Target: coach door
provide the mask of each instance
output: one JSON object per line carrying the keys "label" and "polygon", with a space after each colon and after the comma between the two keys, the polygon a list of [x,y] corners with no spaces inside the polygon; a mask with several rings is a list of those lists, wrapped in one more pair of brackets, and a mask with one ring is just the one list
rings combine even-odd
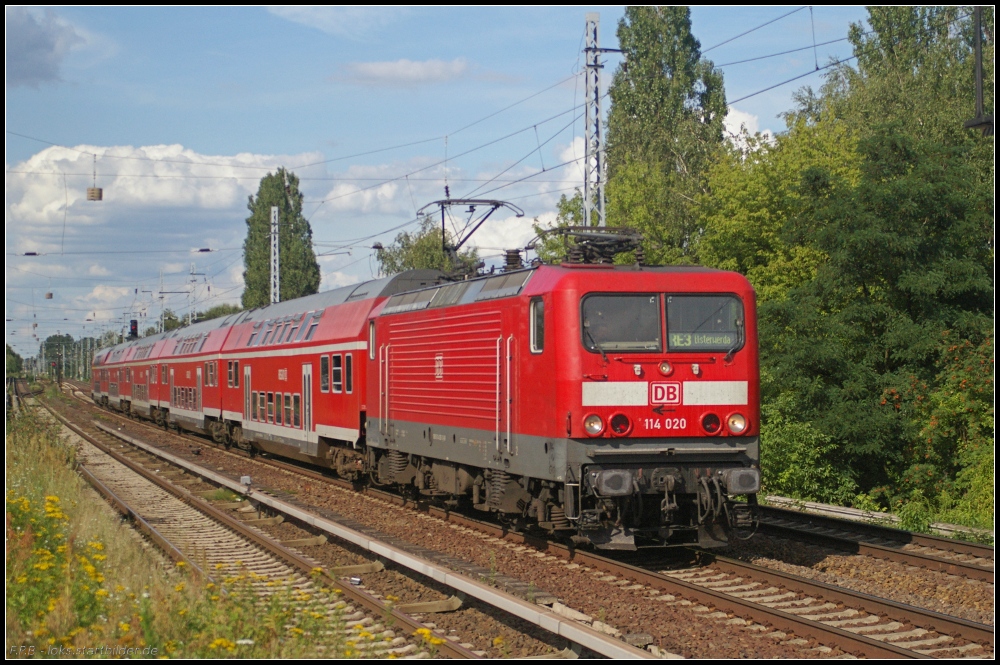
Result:
{"label": "coach door", "polygon": [[243,387],[244,385],[244,402],[243,421],[251,421],[251,367],[245,363],[244,368]]}
{"label": "coach door", "polygon": [[303,404],[302,408],[303,428],[306,432],[311,432],[313,428],[312,413],[312,364],[303,364],[302,369],[302,392]]}

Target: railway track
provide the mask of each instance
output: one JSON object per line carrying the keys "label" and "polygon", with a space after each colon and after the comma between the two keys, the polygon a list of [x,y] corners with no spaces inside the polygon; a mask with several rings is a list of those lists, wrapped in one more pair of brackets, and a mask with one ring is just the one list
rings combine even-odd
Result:
{"label": "railway track", "polygon": [[[621,580],[627,587],[642,586],[668,603],[696,603],[706,617],[752,630],[767,630],[766,625],[779,629],[769,634],[792,643],[804,636],[851,653],[872,657],[991,656],[993,651],[993,627],[891,602],[727,559],[715,559],[707,566],[681,570],[645,566],[639,567],[521,535],[507,533],[495,526],[422,504],[428,514],[471,528],[526,544],[549,556],[569,561],[617,585]],[[340,482],[319,473],[272,460],[266,460],[293,472],[330,482]],[[407,502],[394,495],[386,495],[396,502]]]}
{"label": "railway track", "polygon": [[[315,561],[301,555],[233,515],[194,498],[202,481],[192,475],[164,470],[157,474],[141,463],[142,454],[117,452],[113,436],[93,436],[56,417],[83,439],[78,449],[78,469],[90,484],[176,562],[184,562],[189,568],[221,588],[226,580],[245,581],[259,597],[284,595],[299,617],[308,612],[313,618],[321,614],[330,634],[353,643],[356,650],[371,657],[428,657],[437,653],[447,657],[476,658],[467,647],[449,640],[429,640],[425,624],[362,590],[339,582],[337,577],[353,570],[325,570]],[[322,645],[318,645],[316,656],[323,656]],[[334,596],[326,593],[327,587],[335,591]],[[293,622],[284,628],[297,628]]]}
{"label": "railway track", "polygon": [[[868,657],[910,658],[971,656],[992,658],[994,637],[993,627],[855,592],[731,559],[713,556],[710,564],[677,569],[675,560],[669,570],[647,562],[639,565],[516,534],[504,534],[540,550],[574,562],[614,584],[626,588],[643,585],[648,591],[664,594],[664,602],[695,602],[705,615],[731,625],[763,630],[768,626],[779,629],[774,639],[783,639],[789,635],[813,638],[821,644],[834,646],[846,652]],[[439,515],[449,520],[487,530],[496,527],[443,511]]]}
{"label": "railway track", "polygon": [[761,532],[790,539],[811,542],[850,552],[940,571],[994,584],[995,547],[934,536],[914,533],[875,524],[868,524],[767,506],[761,506]]}
{"label": "railway track", "polygon": [[[197,502],[194,496],[211,492],[211,488],[222,487],[239,494],[246,493],[255,509],[255,515],[263,525],[286,519],[305,525],[377,554],[379,558],[417,572],[453,589],[459,596],[463,595],[489,606],[494,614],[506,614],[544,629],[576,646],[575,651],[613,657],[649,657],[650,653],[570,620],[538,604],[517,598],[532,595],[530,585],[511,579],[505,591],[499,591],[493,586],[506,586],[502,577],[467,566],[465,572],[493,578],[486,584],[446,568],[447,557],[435,557],[433,553],[384,536],[357,523],[327,513],[317,514],[298,504],[289,495],[280,498],[243,486],[240,481],[200,466],[190,456],[186,459],[120,433],[113,428],[97,423],[102,437],[114,437],[116,442],[107,447],[109,453],[125,457],[113,449],[127,442],[133,447],[126,457],[144,458],[153,464],[140,465],[140,472],[149,477],[174,476],[173,484],[181,484],[188,500]],[[447,610],[433,607],[434,603],[417,604],[416,611],[431,612]],[[575,652],[550,650],[547,657],[575,657]],[[151,466],[164,467],[169,464],[179,470],[165,473],[149,471]],[[79,435],[91,438],[95,435],[65,422]],[[414,630],[425,630],[434,624],[416,622]],[[468,657],[471,653],[466,646],[450,644]],[[316,570],[316,561],[306,561],[305,569]],[[539,589],[533,589],[534,600],[542,600]],[[227,452],[246,461],[247,457]]]}

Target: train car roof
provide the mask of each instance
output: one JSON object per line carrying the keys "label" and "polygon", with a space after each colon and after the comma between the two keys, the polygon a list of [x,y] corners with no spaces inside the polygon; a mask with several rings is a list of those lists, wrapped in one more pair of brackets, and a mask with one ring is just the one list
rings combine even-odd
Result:
{"label": "train car roof", "polygon": [[239,314],[246,315],[241,318],[236,315],[228,324],[270,320],[311,311],[322,311],[328,307],[371,298],[391,296],[398,293],[438,284],[442,281],[444,273],[431,269],[421,269],[408,271],[391,276],[347,286],[250,310]]}
{"label": "train car roof", "polygon": [[115,346],[97,351],[94,357],[95,366],[131,360],[129,350],[175,338],[186,338],[243,323],[270,320],[311,311],[320,312],[331,306],[378,297],[389,297],[395,294],[438,284],[444,280],[444,272],[432,269],[419,269],[347,286],[303,297],[231,314],[133,340],[129,340]]}

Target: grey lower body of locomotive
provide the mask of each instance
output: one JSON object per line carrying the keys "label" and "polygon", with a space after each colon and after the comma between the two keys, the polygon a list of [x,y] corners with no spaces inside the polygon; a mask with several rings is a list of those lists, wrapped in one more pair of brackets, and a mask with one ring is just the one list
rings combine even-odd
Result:
{"label": "grey lower body of locomotive", "polygon": [[[388,421],[368,420],[367,443],[378,481],[412,484],[426,494],[471,496],[475,507],[513,516],[525,516],[550,529],[575,532],[574,538],[603,549],[633,549],[645,545],[696,544],[709,547],[726,545],[733,528],[749,527],[756,521],[754,505],[760,486],[758,437],[577,439],[528,436],[476,429],[450,428],[397,420]],[[736,496],[746,496],[746,502],[732,500]]]}

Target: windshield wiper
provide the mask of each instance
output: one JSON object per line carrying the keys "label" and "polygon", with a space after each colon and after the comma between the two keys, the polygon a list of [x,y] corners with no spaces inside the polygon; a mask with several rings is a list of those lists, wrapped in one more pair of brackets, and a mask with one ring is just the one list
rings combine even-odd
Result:
{"label": "windshield wiper", "polygon": [[583,330],[585,336],[589,339],[591,344],[595,348],[600,352],[606,365],[609,362],[606,354],[603,348],[593,337],[587,328],[588,327],[584,327]]}
{"label": "windshield wiper", "polygon": [[724,362],[728,363],[732,361],[733,356],[737,349],[741,347],[743,343],[744,333],[744,329],[742,319],[737,318],[735,321],[737,337],[736,341],[732,348],[729,349],[724,358]]}

